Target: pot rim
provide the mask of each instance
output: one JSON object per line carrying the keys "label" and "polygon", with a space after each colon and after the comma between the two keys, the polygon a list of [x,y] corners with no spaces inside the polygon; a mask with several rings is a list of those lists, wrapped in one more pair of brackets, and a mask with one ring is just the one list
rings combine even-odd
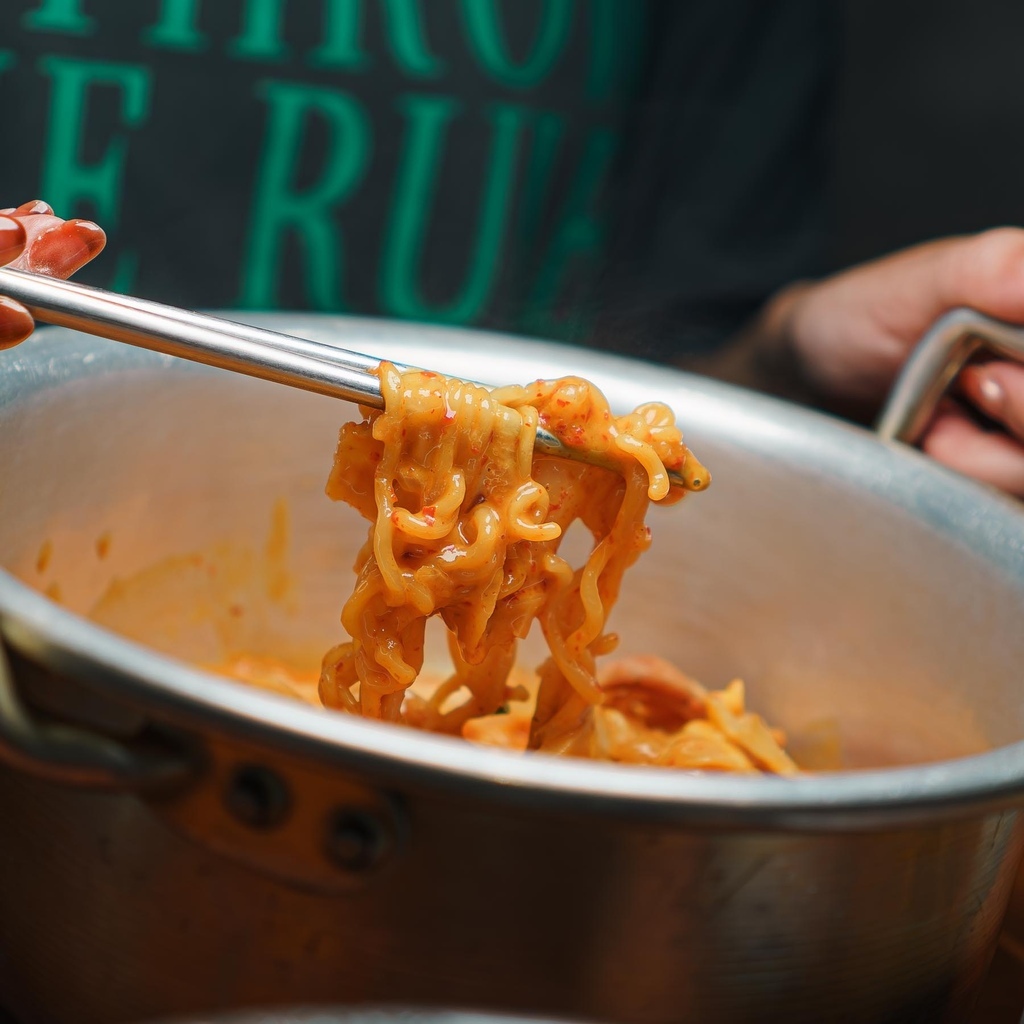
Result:
{"label": "pot rim", "polygon": [[[886,826],[1007,808],[1024,795],[1024,740],[971,757],[897,768],[812,773],[795,779],[766,776],[715,775],[665,768],[608,764],[535,753],[515,753],[330,712],[189,666],[114,634],[62,608],[0,568],[0,634],[13,647],[56,672],[111,691],[192,731],[208,724],[371,774],[389,785],[414,784],[472,793],[491,802],[516,802],[554,810],[636,816],[718,826],[826,830]],[[587,352],[587,376],[598,384],[622,377],[626,366],[633,385],[652,398],[674,391],[680,407],[703,403],[729,422],[731,439],[776,455],[781,448],[802,452],[802,465],[882,495],[985,558],[996,574],[1024,589],[1024,518],[1017,504],[935,464],[902,445],[881,442],[870,433],[831,418],[734,387],[612,355]],[[244,319],[306,336],[378,335],[395,349],[395,334],[417,345],[443,335],[444,357],[436,368],[453,372],[461,354],[508,335],[338,317],[301,317],[273,313]],[[517,353],[535,356],[535,364],[554,376],[580,361],[578,348],[515,338]],[[27,344],[44,343],[59,331],[49,328]],[[850,458],[837,465],[834,453],[837,443]]]}

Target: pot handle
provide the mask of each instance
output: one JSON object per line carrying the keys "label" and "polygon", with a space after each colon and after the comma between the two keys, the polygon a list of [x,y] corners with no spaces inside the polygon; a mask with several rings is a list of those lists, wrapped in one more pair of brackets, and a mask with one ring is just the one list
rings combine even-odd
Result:
{"label": "pot handle", "polygon": [[983,348],[1017,362],[1024,362],[1024,329],[983,315],[963,306],[939,318],[914,349],[893,386],[876,426],[877,433],[884,440],[897,440],[912,445],[920,439],[941,398],[970,358]]}
{"label": "pot handle", "polygon": [[68,725],[35,721],[17,693],[10,665],[0,640],[0,762],[38,778],[76,787],[112,791],[141,791],[164,790],[179,784],[194,774],[196,764],[181,751],[174,751],[155,737],[148,737],[129,747],[115,739]]}

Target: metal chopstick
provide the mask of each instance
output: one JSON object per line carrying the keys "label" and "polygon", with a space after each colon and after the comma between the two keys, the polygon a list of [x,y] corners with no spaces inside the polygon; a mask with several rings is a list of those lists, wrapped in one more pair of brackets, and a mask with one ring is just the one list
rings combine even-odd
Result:
{"label": "metal chopstick", "polygon": [[[378,358],[357,352],[151,301],[10,268],[0,268],[0,293],[22,303],[37,321],[67,328],[150,350],[379,409],[384,407],[378,378],[370,371],[380,363]],[[534,447],[545,453],[601,465],[609,464],[597,452],[565,446],[553,433],[539,427]],[[671,469],[668,474],[674,485],[685,486],[682,474]]]}
{"label": "metal chopstick", "polygon": [[0,293],[21,302],[37,320],[151,350],[377,408],[384,407],[378,379],[368,371],[378,360],[339,348],[209,316],[30,273],[4,268],[0,269]]}
{"label": "metal chopstick", "polygon": [[[324,358],[324,344],[290,335],[269,331],[240,322],[232,321],[145,299],[88,287],[71,281],[61,282],[63,293],[75,292],[85,295],[99,295],[116,304],[155,313],[170,321],[186,325],[197,325],[235,337],[250,338],[257,343],[266,342],[268,336],[272,336],[275,347],[316,358]],[[380,362],[379,358],[350,350],[340,349],[334,346],[326,346],[331,353],[339,351],[344,354],[346,363],[369,370],[374,370]],[[6,272],[0,269],[0,278]],[[34,277],[40,275],[24,275]]]}

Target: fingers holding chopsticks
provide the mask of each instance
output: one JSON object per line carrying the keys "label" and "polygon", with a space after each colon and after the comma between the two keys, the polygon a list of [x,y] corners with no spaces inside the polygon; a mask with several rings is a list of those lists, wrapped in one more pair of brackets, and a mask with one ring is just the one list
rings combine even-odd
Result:
{"label": "fingers holding chopsticks", "polygon": [[[34,201],[0,211],[0,265],[60,278],[67,278],[101,252],[106,242],[105,233],[93,222],[79,219],[63,220],[55,216],[50,206],[40,201]],[[35,323],[26,308],[13,300],[0,296],[0,349],[9,348],[21,342],[31,334]]]}

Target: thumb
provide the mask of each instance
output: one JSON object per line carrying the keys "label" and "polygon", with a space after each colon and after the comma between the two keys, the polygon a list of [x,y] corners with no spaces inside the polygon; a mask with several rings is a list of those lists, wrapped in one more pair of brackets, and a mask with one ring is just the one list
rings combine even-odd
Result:
{"label": "thumb", "polygon": [[968,306],[991,317],[1017,323],[1024,323],[1024,228],[1004,227],[990,230],[968,238],[950,240],[943,252],[938,276],[939,294],[943,307],[942,312],[957,306]]}
{"label": "thumb", "polygon": [[26,235],[22,224],[17,220],[9,216],[0,215],[0,266],[8,264],[22,255],[26,244]]}

